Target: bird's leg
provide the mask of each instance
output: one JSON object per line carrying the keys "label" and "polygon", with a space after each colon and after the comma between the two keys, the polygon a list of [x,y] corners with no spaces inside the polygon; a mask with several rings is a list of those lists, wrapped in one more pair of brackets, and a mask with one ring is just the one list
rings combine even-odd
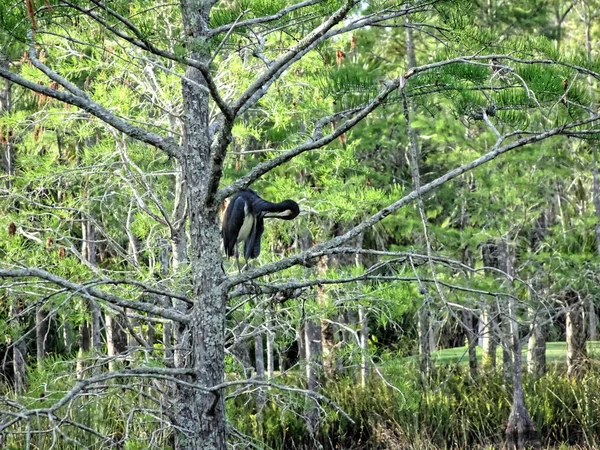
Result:
{"label": "bird's leg", "polygon": [[241,270],[248,270],[249,266],[249,262],[248,259],[245,259],[245,264],[243,265]]}
{"label": "bird's leg", "polygon": [[239,255],[237,244],[234,249],[234,255],[236,260],[236,264],[238,269],[239,274],[241,275],[241,272],[242,270],[240,266]]}

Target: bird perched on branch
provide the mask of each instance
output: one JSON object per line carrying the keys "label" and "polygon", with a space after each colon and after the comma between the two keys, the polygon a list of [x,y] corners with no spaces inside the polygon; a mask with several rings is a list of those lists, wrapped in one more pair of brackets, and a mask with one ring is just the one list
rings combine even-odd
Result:
{"label": "bird perched on branch", "polygon": [[235,256],[239,266],[239,259],[237,244],[242,241],[244,242],[244,256],[246,263],[250,259],[258,257],[260,253],[261,239],[264,229],[264,219],[275,218],[286,220],[291,220],[298,216],[300,211],[298,204],[292,200],[285,200],[279,203],[273,203],[263,199],[254,191],[246,188],[234,196],[227,205],[222,220],[222,238],[227,257]]}

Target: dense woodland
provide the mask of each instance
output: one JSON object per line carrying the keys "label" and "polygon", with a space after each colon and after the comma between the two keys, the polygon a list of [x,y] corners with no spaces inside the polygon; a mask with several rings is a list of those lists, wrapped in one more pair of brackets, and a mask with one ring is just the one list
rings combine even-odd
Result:
{"label": "dense woodland", "polygon": [[[401,449],[600,448],[600,378],[597,316],[600,305],[600,194],[598,167],[600,140],[600,0],[446,0],[182,0],[173,4],[140,0],[0,0],[0,448],[20,449]],[[249,188],[269,202],[296,201],[301,213],[290,221],[255,215],[261,254],[227,258],[223,247],[222,222],[234,208],[237,195]]]}

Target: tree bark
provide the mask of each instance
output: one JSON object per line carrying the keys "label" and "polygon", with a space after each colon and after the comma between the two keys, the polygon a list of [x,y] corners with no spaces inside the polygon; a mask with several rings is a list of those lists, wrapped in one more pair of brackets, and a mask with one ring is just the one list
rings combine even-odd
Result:
{"label": "tree bark", "polygon": [[358,311],[360,330],[359,336],[360,340],[361,356],[361,360],[360,381],[362,388],[366,387],[367,380],[369,376],[370,370],[369,364],[370,362],[369,357],[368,334],[369,333],[368,326],[368,317],[364,307],[365,306],[359,305]]}
{"label": "tree bark", "polygon": [[[169,322],[163,322],[163,336],[164,358],[167,366],[171,366],[173,363],[172,330],[172,324]],[[167,278],[170,266],[169,261],[169,250],[168,243],[164,240],[159,241],[160,253],[160,272],[163,280]],[[162,305],[165,307],[170,307],[172,303],[170,297],[162,297]]]}
{"label": "tree bark", "polygon": [[567,376],[571,378],[580,378],[585,372],[589,363],[587,354],[586,341],[585,324],[583,314],[583,305],[578,293],[572,290],[568,290],[562,294],[567,308],[566,321],[567,361]]}
{"label": "tree bark", "polygon": [[429,338],[430,332],[430,306],[429,294],[425,290],[423,302],[418,311],[418,325],[419,347],[419,351],[420,371],[424,381],[428,381],[431,374],[432,364]]}
{"label": "tree bark", "polygon": [[61,320],[63,343],[65,350],[65,355],[70,356],[72,351],[72,347],[74,339],[74,332],[72,323],[66,317],[61,314]]}
{"label": "tree bark", "polygon": [[126,352],[127,348],[127,336],[125,332],[124,320],[128,320],[120,315],[112,315],[106,312],[105,317],[107,352],[109,358],[109,371],[114,371],[117,367],[116,363],[118,356]]}
{"label": "tree bark", "polygon": [[[494,335],[494,330],[496,327],[496,317],[497,313],[495,305],[491,303],[482,305],[482,311],[480,319],[480,326],[481,345],[483,349],[482,368],[484,371],[495,370],[496,366],[496,357],[497,341]],[[481,245],[482,256],[484,267],[489,268],[497,267],[498,263],[498,248],[495,242],[489,241]],[[489,269],[485,269],[486,276],[493,276],[494,272]]]}
{"label": "tree bark", "polygon": [[[172,263],[175,281],[180,280],[188,264],[187,247],[187,241],[184,228],[180,228],[173,231],[171,235],[171,243],[173,258]],[[190,345],[190,331],[187,327],[180,323],[173,323],[173,338],[175,343],[174,352],[174,361],[175,367],[185,367]],[[182,301],[174,299],[172,304],[178,312],[186,313],[188,306]]]}
{"label": "tree bark", "polygon": [[[264,352],[263,337],[258,328],[254,336],[255,352],[256,379],[263,382],[265,379],[265,367]],[[256,416],[256,420],[258,427],[259,433],[262,433],[263,427],[263,412],[266,402],[265,394],[262,387],[258,387],[256,394],[256,405],[257,409]]]}
{"label": "tree bark", "polygon": [[77,378],[83,378],[84,374],[85,366],[84,356],[89,352],[91,346],[90,333],[90,327],[88,322],[85,322],[79,326],[79,347],[77,361],[77,367],[76,371],[77,375]]}
{"label": "tree bark", "polygon": [[[192,295],[194,304],[190,311],[189,341],[184,337],[189,333],[177,326],[176,336],[179,355],[175,354],[175,367],[193,370],[193,379],[188,376],[183,377],[185,381],[193,382],[210,389],[224,382],[224,349],[227,293],[223,284],[225,277],[220,250],[220,231],[217,206],[208,200],[214,197],[209,181],[213,167],[211,159],[209,132],[209,97],[206,89],[207,83],[198,69],[189,66],[182,81],[184,140],[178,160],[182,173],[183,192],[188,200],[190,247],[189,257]],[[176,424],[178,428],[174,446],[179,450],[226,450],[226,437],[224,391],[219,389],[208,392],[176,383]],[[200,0],[187,0],[181,3],[183,24],[187,38],[187,48],[191,49],[190,56],[204,64],[208,63],[210,57],[206,39],[209,29],[209,14],[212,3]],[[226,146],[231,140],[231,132],[226,132],[221,138]]]}
{"label": "tree bark", "polygon": [[[515,300],[513,296],[508,296],[506,302],[507,311],[502,320],[500,330],[502,341],[503,364],[502,369],[506,383],[512,383],[515,371],[514,365],[515,363],[513,353],[515,344],[511,344],[512,337],[516,335],[518,339],[518,327]],[[497,256],[498,268],[504,272],[505,276],[503,284],[508,284],[512,288],[513,266],[513,262],[507,238],[502,238],[497,246]]]}
{"label": "tree bark", "polygon": [[477,335],[474,329],[473,324],[473,313],[467,309],[463,309],[462,314],[462,320],[465,331],[467,337],[468,351],[469,368],[471,377],[475,379],[477,376],[477,370],[478,368],[476,351],[477,343]]}
{"label": "tree bark", "polygon": [[319,370],[322,352],[321,349],[321,340],[319,327],[312,320],[307,320],[304,325],[305,339],[305,345],[304,347],[306,360],[307,388],[310,390],[316,390],[318,386]]}
{"label": "tree bark", "polygon": [[[327,380],[333,380],[336,375],[336,361],[335,350],[336,346],[335,337],[335,327],[330,320],[321,319],[321,340],[323,371]],[[325,277],[328,268],[329,258],[326,254],[325,256],[321,257],[317,266],[317,276],[321,277]],[[317,290],[317,301],[323,308],[327,308],[328,304],[327,292],[324,286],[319,286]]]}
{"label": "tree bark", "polygon": [[267,364],[267,379],[271,380],[274,376],[275,364],[274,358],[275,352],[274,346],[275,346],[274,338],[274,334],[272,330],[272,311],[270,307],[266,310],[266,342]]}
{"label": "tree bark", "polygon": [[[25,341],[21,339],[15,342],[11,339],[6,342],[12,345],[12,358],[13,380],[14,389],[16,393],[22,393],[25,388],[27,380],[27,347]],[[21,307],[19,298],[13,296],[9,294],[9,317],[16,328],[19,327],[21,321],[19,317],[22,308]]]}
{"label": "tree bark", "polygon": [[[600,257],[600,187],[598,163],[598,144],[595,142],[591,142],[593,154],[593,201],[596,218],[595,228],[597,253]],[[598,321],[593,297],[589,299],[588,307],[589,325],[589,340],[593,341],[597,341],[597,323]],[[587,40],[586,42],[586,49],[587,47]]]}
{"label": "tree bark", "polygon": [[[512,450],[531,449],[540,449],[541,445],[538,432],[529,414],[524,401],[522,370],[522,346],[519,334],[516,305],[515,299],[511,296],[508,301],[507,317],[509,321],[508,326],[509,333],[507,343],[512,353],[512,359],[511,363],[512,369],[513,400],[506,430],[507,447]],[[513,257],[510,250],[508,239],[504,238],[500,244],[500,260],[507,279],[508,284],[512,287],[514,278],[514,270]]]}
{"label": "tree bark", "polygon": [[[0,131],[1,168],[3,173],[8,175],[6,183],[6,187],[10,189],[12,186],[12,177],[14,174],[14,145],[11,131],[5,129]],[[8,80],[3,80],[3,85],[0,89],[0,115],[10,111],[12,107],[12,83]],[[10,68],[9,59],[0,51],[0,67],[1,67],[7,70]]]}
{"label": "tree bark", "polygon": [[265,379],[265,372],[264,351],[263,338],[261,333],[257,331],[254,337],[255,356],[255,360],[256,378],[261,381]]}
{"label": "tree bark", "polygon": [[[83,244],[82,254],[87,261],[91,266],[95,267],[97,263],[96,254],[96,247],[95,226],[89,221],[85,221],[82,227]],[[89,307],[91,315],[91,323],[92,329],[91,342],[92,348],[97,356],[100,354],[101,344],[101,311],[97,302],[93,300],[89,300]]]}
{"label": "tree bark", "polygon": [[38,367],[42,367],[44,359],[46,355],[46,346],[48,337],[49,329],[49,318],[46,317],[47,315],[46,311],[43,309],[42,305],[38,305],[36,309],[36,339],[37,361]]}
{"label": "tree bark", "polygon": [[[370,369],[369,365],[370,361],[369,352],[369,342],[368,338],[369,334],[368,323],[368,316],[364,306],[359,304],[358,309],[358,319],[360,330],[359,335],[361,355],[360,383],[362,388],[366,387],[367,379],[369,375]],[[355,258],[355,265],[360,269],[363,265],[363,255],[360,253],[356,253]],[[362,232],[357,238],[356,246],[359,250],[363,248],[364,236]]]}
{"label": "tree bark", "polygon": [[531,322],[530,329],[530,335],[528,343],[527,356],[527,371],[533,376],[537,378],[543,376],[546,370],[546,345],[545,326],[541,323],[543,319],[537,312],[530,307],[529,314]]}
{"label": "tree bark", "polygon": [[296,330],[296,340],[298,348],[297,357],[299,361],[306,361],[306,343],[305,324],[300,324]]}
{"label": "tree bark", "polygon": [[513,401],[506,429],[506,441],[508,449],[513,450],[540,449],[541,445],[538,432],[529,414],[525,405],[522,381],[521,366],[522,362],[520,341],[518,335],[513,337],[514,352],[513,395]]}

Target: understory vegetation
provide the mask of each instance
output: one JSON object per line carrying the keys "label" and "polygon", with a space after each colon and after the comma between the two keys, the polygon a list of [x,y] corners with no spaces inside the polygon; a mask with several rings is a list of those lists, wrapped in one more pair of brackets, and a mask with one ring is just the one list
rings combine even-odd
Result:
{"label": "understory vegetation", "polygon": [[[493,449],[504,448],[505,419],[510,412],[512,388],[498,371],[471,378],[465,364],[441,365],[425,383],[414,363],[402,358],[382,362],[380,375],[372,377],[365,387],[357,387],[357,379],[348,374],[327,382],[318,391],[329,399],[318,404],[303,393],[281,391],[274,387],[266,387],[238,397],[228,404],[228,418],[235,447],[281,450],[288,449],[306,450],[320,448],[327,450],[414,450]],[[152,382],[121,379],[100,386],[70,405],[60,436],[53,437],[51,433],[34,435],[29,442],[30,448],[65,450],[83,446],[94,449],[105,449],[105,440],[80,427],[85,425],[116,441],[124,440],[124,450],[143,450],[151,444],[157,448],[171,449],[174,430],[164,426],[160,411],[154,410],[152,397],[169,394],[157,390]],[[544,448],[561,449],[596,449],[600,443],[600,366],[595,366],[577,383],[566,377],[564,364],[557,364],[541,378],[524,376],[525,399],[531,416],[539,430]],[[44,408],[61,398],[73,383],[71,367],[64,361],[49,362],[44,371],[31,373],[29,390],[18,399],[29,408]],[[14,433],[4,441],[6,450],[20,450],[27,447],[24,423],[22,433]],[[302,388],[302,377],[298,373],[274,378],[273,383]],[[55,425],[45,417],[30,420],[29,426],[44,429]],[[310,428],[308,417],[319,415],[318,427]],[[69,427],[69,419],[78,425]],[[130,403],[137,406],[130,412]]]}

